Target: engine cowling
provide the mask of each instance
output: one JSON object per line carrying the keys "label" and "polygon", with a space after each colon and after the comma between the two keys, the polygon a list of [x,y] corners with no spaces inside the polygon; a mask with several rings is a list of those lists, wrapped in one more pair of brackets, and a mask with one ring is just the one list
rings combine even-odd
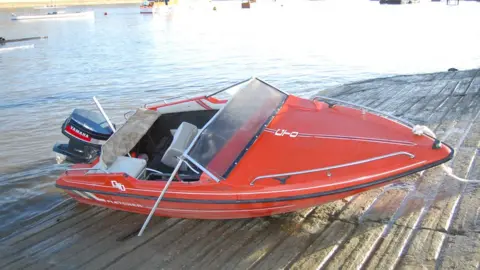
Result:
{"label": "engine cowling", "polygon": [[94,160],[100,153],[101,147],[113,133],[107,122],[100,113],[82,109],[75,109],[69,117],[65,121],[62,126],[62,133],[70,139],[68,144],[57,143],[53,148],[53,151],[64,156],[66,161],[76,163],[88,163]]}

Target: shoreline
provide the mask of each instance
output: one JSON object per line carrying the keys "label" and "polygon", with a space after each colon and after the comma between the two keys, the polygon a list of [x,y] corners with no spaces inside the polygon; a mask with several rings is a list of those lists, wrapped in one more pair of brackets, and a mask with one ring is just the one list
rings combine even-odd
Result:
{"label": "shoreline", "polygon": [[[76,0],[67,0],[61,1],[55,1],[55,5],[60,6],[87,6],[110,5],[133,4],[141,5],[142,0],[90,0],[86,1]],[[17,2],[4,1],[0,0],[0,10],[4,10],[20,8],[30,8],[43,6],[52,4],[52,2],[48,0],[49,1],[36,1],[32,2],[28,1],[22,2],[15,1]]]}

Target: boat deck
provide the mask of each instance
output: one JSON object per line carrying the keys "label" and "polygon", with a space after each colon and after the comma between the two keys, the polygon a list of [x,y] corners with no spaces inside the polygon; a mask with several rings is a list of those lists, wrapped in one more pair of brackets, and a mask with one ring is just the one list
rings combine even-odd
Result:
{"label": "boat deck", "polygon": [[[401,182],[342,200],[299,212],[271,217],[241,220],[212,221],[188,220],[154,217],[143,237],[136,236],[146,216],[81,205],[69,200],[43,214],[0,242],[0,268],[5,269],[133,269],[150,269],[154,268],[175,269],[185,268],[200,269],[275,269],[283,268],[304,269],[356,269],[361,267],[365,269],[421,269],[451,268],[478,269],[480,262],[480,184],[458,182],[445,175],[439,167],[405,178]],[[325,95],[351,101],[389,112],[416,123],[427,124],[439,137],[456,149],[456,156],[450,164],[458,176],[480,180],[480,70],[465,71],[394,77],[353,83],[321,92]]]}

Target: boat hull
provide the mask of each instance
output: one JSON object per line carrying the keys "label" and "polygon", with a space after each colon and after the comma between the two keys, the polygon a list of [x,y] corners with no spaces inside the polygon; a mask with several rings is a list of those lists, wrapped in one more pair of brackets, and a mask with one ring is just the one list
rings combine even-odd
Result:
{"label": "boat hull", "polygon": [[[398,173],[391,173],[384,177],[375,179],[367,179],[358,184],[343,185],[332,188],[324,185],[293,189],[287,186],[281,189],[269,188],[259,188],[255,189],[251,187],[244,190],[231,190],[226,186],[216,191],[201,188],[201,184],[193,184],[187,189],[181,187],[184,183],[173,183],[153,215],[167,217],[201,219],[235,219],[259,217],[292,212],[334,201],[376,188],[391,184],[400,178],[437,166],[451,159],[454,152],[452,148],[449,155],[444,159]],[[165,185],[165,181],[150,183],[141,183],[146,181],[137,180],[125,175],[105,176],[100,174],[96,177],[90,177],[90,181],[78,181],[77,176],[84,173],[74,172],[61,177],[55,186],[65,191],[73,198],[82,203],[118,210],[142,214],[149,214],[154,204]]]}
{"label": "boat hull", "polygon": [[[197,202],[188,203],[172,202],[163,201],[159,207],[158,207],[153,215],[167,217],[197,219],[238,219],[268,216],[285,213],[292,212],[348,197],[367,190],[367,188],[325,196],[321,196],[309,199],[293,201],[277,201],[265,203],[238,203],[230,204],[221,202],[200,204]],[[77,200],[78,202],[123,211],[141,214],[149,214],[155,202],[156,197],[152,196],[147,199],[133,198],[128,197],[111,195],[90,191],[81,190],[67,190],[69,195]]]}
{"label": "boat hull", "polygon": [[[400,178],[437,166],[450,160],[455,151],[448,145],[401,122],[362,110],[321,101],[303,99],[289,95],[278,109],[274,118],[263,125],[254,135],[245,133],[246,128],[253,124],[248,122],[226,139],[218,131],[225,127],[226,120],[218,117],[212,119],[223,125],[207,131],[225,140],[225,144],[215,144],[212,139],[197,152],[206,154],[199,159],[204,159],[214,149],[215,157],[207,161],[209,169],[215,170],[216,174],[206,172],[201,164],[193,164],[204,171],[195,178],[176,178],[169,186],[159,206],[155,211],[155,215],[162,216],[203,219],[225,219],[258,217],[295,211],[316,206],[389,184]],[[57,187],[63,189],[80,202],[126,211],[145,214],[149,212],[166,185],[166,178],[150,178],[142,175],[140,170],[115,170],[105,171],[94,164],[78,165],[63,174],[57,181]],[[220,109],[224,103],[204,97],[156,105],[149,108],[165,115],[176,112]],[[166,129],[179,128],[180,122],[189,121],[186,117],[178,122],[170,122],[160,117],[157,121]],[[249,81],[248,91],[261,91],[266,84],[258,80]],[[226,104],[232,110],[245,111],[244,107],[234,102]],[[253,116],[263,114],[261,110],[252,108]],[[119,139],[124,139],[120,130],[117,140],[108,141],[115,145]],[[152,166],[139,168],[144,170],[157,168],[152,161]],[[122,143],[123,148],[133,149],[132,145]],[[152,154],[152,158],[165,157],[162,151],[160,155]],[[126,152],[118,152],[117,156],[123,156]],[[216,116],[224,114],[221,108]],[[209,124],[198,122],[199,127]],[[189,161],[196,161],[187,155]],[[249,137],[251,142],[244,145]],[[137,175],[139,179],[129,176]]]}

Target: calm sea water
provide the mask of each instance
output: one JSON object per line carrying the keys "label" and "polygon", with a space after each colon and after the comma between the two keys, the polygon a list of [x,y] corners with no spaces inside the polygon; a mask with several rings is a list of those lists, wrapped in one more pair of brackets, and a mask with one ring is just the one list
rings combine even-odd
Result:
{"label": "calm sea water", "polygon": [[[95,19],[50,20],[21,22],[10,20],[10,11],[0,12],[0,35],[9,39],[36,36],[48,36],[47,40],[30,41],[0,47],[0,221],[0,236],[13,226],[30,218],[62,201],[65,197],[53,185],[60,171],[51,148],[56,141],[66,141],[60,131],[60,125],[75,107],[95,109],[91,97],[96,95],[115,122],[121,122],[125,111],[166,96],[210,92],[251,76],[257,76],[291,93],[308,96],[325,88],[353,81],[398,74],[444,71],[451,67],[462,69],[475,68],[480,65],[480,34],[478,27],[480,20],[480,3],[463,3],[454,7],[441,3],[426,3],[402,6],[385,6],[373,1],[359,0],[340,0],[336,1],[283,1],[258,3],[250,10],[240,10],[240,2],[225,2],[183,7],[170,14],[140,15],[137,5],[88,7],[95,11]],[[29,10],[15,10],[20,14]]]}

